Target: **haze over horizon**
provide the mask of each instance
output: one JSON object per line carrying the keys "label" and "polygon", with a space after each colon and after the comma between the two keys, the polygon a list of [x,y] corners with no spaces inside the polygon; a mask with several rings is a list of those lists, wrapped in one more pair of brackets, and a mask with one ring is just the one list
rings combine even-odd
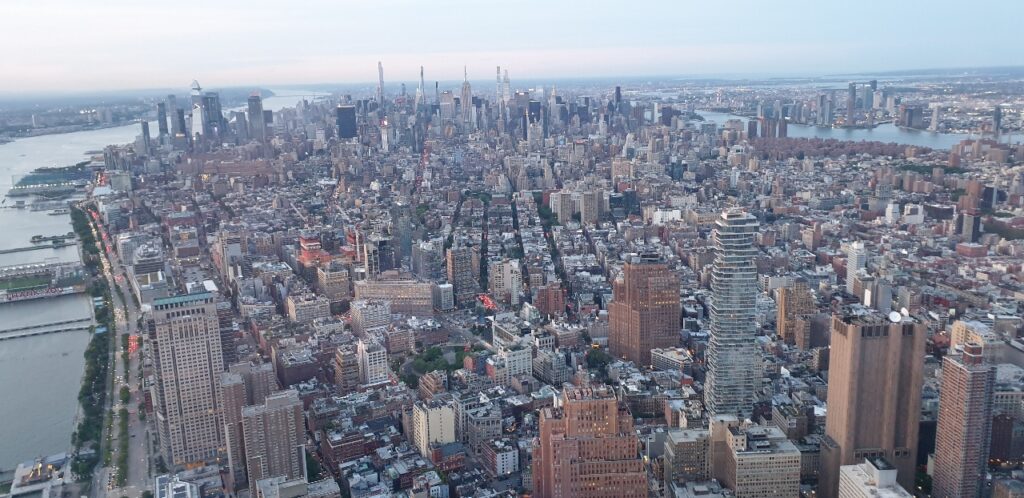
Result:
{"label": "haze over horizon", "polygon": [[[494,9],[463,0],[439,0],[427,6],[401,0],[365,2],[310,2],[298,8],[259,1],[230,0],[209,6],[197,0],[155,5],[119,0],[89,6],[70,0],[45,0],[4,6],[8,28],[0,36],[0,43],[17,48],[0,60],[0,72],[13,76],[0,81],[0,93],[54,93],[183,87],[194,78],[208,87],[295,85],[322,83],[359,83],[376,81],[376,61],[383,61],[386,81],[415,81],[423,64],[427,80],[461,80],[465,65],[471,80],[493,79],[495,65],[508,68],[513,79],[704,75],[815,75],[932,68],[1011,66],[1024,62],[1002,36],[1016,28],[1014,10],[1024,12],[1020,3],[996,0],[973,1],[971,11],[1001,13],[986,17],[984,23],[962,24],[958,16],[935,16],[926,30],[907,30],[925,7],[904,2],[863,1],[854,10],[845,5],[821,4],[810,12],[802,1],[775,2],[770,10],[755,0],[734,1],[727,10],[702,8],[690,2],[654,1],[628,7],[610,0],[558,3],[528,0],[516,8]],[[932,11],[963,8],[962,2],[942,0],[926,5]],[[614,16],[616,29],[607,29],[607,16]]]}

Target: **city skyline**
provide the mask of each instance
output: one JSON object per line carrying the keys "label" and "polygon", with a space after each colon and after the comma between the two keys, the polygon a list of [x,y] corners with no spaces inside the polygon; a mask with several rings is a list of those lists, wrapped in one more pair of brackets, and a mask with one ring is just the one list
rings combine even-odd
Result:
{"label": "city skyline", "polygon": [[[184,74],[212,86],[279,85],[373,82],[376,62],[383,62],[386,80],[415,81],[419,66],[427,66],[429,80],[458,81],[468,66],[471,80],[485,80],[496,64],[509,69],[514,79],[744,75],[803,76],[859,72],[944,68],[1007,66],[1019,61],[1009,48],[1001,49],[1000,33],[1012,29],[1012,15],[996,16],[983,26],[963,26],[953,18],[936,18],[924,32],[900,29],[919,12],[915,5],[877,3],[886,15],[877,15],[877,8],[845,9],[824,5],[811,14],[797,2],[785,2],[765,11],[752,1],[736,5],[726,20],[718,12],[657,1],[643,9],[626,10],[613,2],[554,4],[531,3],[508,11],[481,8],[460,0],[435,3],[428,9],[403,1],[333,4],[315,2],[308,9],[281,9],[265,3],[229,3],[202,7],[203,16],[188,15],[201,4],[188,0],[169,7],[117,1],[84,7],[73,2],[54,0],[39,4],[7,6],[10,29],[0,36],[0,42],[13,47],[32,39],[31,50],[14,51],[0,63],[0,71],[20,76],[0,81],[0,94],[162,88],[175,87]],[[972,4],[972,9],[1005,12],[1014,5],[996,0]],[[608,15],[616,16],[620,29],[605,29]],[[853,29],[836,29],[836,25],[871,27],[863,32]],[[947,1],[930,8],[955,7],[959,2]],[[795,19],[803,20],[792,29],[779,29]],[[57,36],[38,38],[42,28]],[[676,19],[660,27],[653,20]],[[117,24],[117,31],[100,28]]]}

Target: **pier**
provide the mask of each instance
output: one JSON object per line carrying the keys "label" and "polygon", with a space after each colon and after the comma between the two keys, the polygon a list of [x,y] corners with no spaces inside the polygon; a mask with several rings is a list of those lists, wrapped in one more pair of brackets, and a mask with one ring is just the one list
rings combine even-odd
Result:
{"label": "pier", "polygon": [[85,318],[86,319],[69,320],[40,325],[29,326],[0,330],[0,341],[15,339],[34,336],[67,332],[74,331],[89,330],[94,324],[92,318]]}

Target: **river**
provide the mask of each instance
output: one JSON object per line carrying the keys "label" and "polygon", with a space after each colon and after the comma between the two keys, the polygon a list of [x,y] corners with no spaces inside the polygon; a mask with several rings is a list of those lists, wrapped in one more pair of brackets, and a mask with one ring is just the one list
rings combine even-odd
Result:
{"label": "river", "polygon": [[[948,134],[902,128],[887,122],[870,129],[824,128],[814,126],[795,124],[788,124],[787,133],[788,137],[832,139],[850,141],[875,141],[887,143],[896,143],[936,149],[949,149],[962,140],[970,137],[965,134]],[[696,112],[708,121],[724,124],[728,119],[740,119],[746,122],[749,118],[724,113],[703,111]]]}
{"label": "river", "polygon": [[[11,469],[18,463],[39,456],[67,451],[77,411],[77,395],[84,366],[84,352],[89,340],[88,332],[66,332],[0,341],[0,469]],[[41,166],[66,166],[90,159],[88,152],[101,151],[106,145],[131,143],[142,130],[138,122],[128,125],[95,130],[22,138],[0,146],[0,190],[5,194],[18,178]],[[90,317],[92,303],[85,294],[0,305],[0,330],[22,326],[37,326],[55,322]],[[68,215],[50,215],[47,211],[0,207],[0,249],[29,246],[32,235],[64,235],[73,229]],[[0,267],[51,260],[74,261],[81,257],[75,247],[0,254]],[[280,90],[263,101],[264,109],[275,111],[296,105],[301,99],[324,94],[299,90]],[[157,130],[156,122],[151,122],[150,129]],[[13,204],[15,199],[8,199],[6,204]]]}

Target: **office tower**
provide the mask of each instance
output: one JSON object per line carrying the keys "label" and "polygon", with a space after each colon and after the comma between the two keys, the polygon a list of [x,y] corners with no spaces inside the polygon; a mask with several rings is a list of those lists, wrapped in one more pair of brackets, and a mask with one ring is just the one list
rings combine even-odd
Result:
{"label": "office tower", "polygon": [[561,412],[545,407],[540,414],[540,443],[533,451],[534,496],[542,498],[645,498],[647,494],[646,471],[637,453],[638,439],[633,427],[633,418],[625,404],[618,401],[610,388],[602,387],[568,388],[563,391]]}
{"label": "office tower", "polygon": [[382,62],[378,60],[378,77],[379,75],[376,97],[378,105],[382,111],[384,108],[384,93],[383,89],[384,83],[384,72]]}
{"label": "office tower", "polygon": [[422,106],[426,104],[425,99],[425,92],[424,69],[422,65],[420,68],[420,81],[417,90],[415,98],[415,106],[418,110]]}
{"label": "office tower", "polygon": [[910,498],[914,496],[908,492],[897,483],[898,471],[882,457],[865,458],[864,463],[845,465],[840,468],[839,488],[838,495],[842,498],[877,498],[881,497],[892,498]]}
{"label": "office tower", "polygon": [[832,316],[832,334],[829,358],[828,399],[825,434],[821,447],[821,475],[818,492],[824,498],[837,497],[840,466],[859,463],[865,458],[884,456],[897,470],[899,482],[905,489],[913,489],[923,377],[923,362],[926,331],[924,325],[911,318],[895,313],[889,315],[858,305],[850,305]]}
{"label": "office tower", "polygon": [[183,134],[185,133],[184,120],[178,120],[178,114],[181,110],[178,107],[178,98],[173,93],[167,96],[167,114],[171,120],[171,130],[175,135],[179,133]]}
{"label": "office tower", "polygon": [[856,93],[856,83],[852,82],[848,85],[847,99],[846,120],[846,126],[851,126],[855,124]]}
{"label": "office tower", "polygon": [[356,138],[357,134],[356,113],[355,106],[351,105],[340,105],[335,109],[337,130],[339,138],[346,139]]}
{"label": "office tower", "polygon": [[363,258],[367,279],[375,279],[379,277],[382,272],[394,269],[399,268],[399,263],[395,253],[395,249],[391,237],[378,233],[371,233],[366,238],[363,247],[364,251]]}
{"label": "office tower", "polygon": [[140,153],[145,156],[150,156],[151,138],[149,124],[149,122],[145,120],[140,121],[141,127],[141,140],[142,150],[138,151]]}
{"label": "office tower", "polygon": [[158,133],[161,138],[168,135],[168,117],[166,103],[162,102],[157,102],[157,115]]}
{"label": "office tower", "polygon": [[495,101],[501,101],[502,93],[502,87],[501,70],[500,65],[496,67],[496,88]]}
{"label": "office tower", "polygon": [[742,423],[735,415],[718,415],[710,420],[710,454],[712,462],[712,476],[734,492],[737,497],[763,497],[767,496],[796,497],[800,494],[801,453],[781,429],[773,425],[752,425],[748,420]]}
{"label": "office tower", "polygon": [[556,192],[551,192],[549,200],[549,206],[552,212],[556,217],[559,224],[563,224],[567,223],[573,219],[574,210],[574,206],[571,192],[563,190]]}
{"label": "office tower", "polygon": [[262,479],[280,476],[291,478],[306,478],[304,442],[305,442],[305,430],[303,414],[303,404],[296,390],[283,390],[267,396],[263,404],[244,407],[242,411],[242,424],[249,489],[254,491],[256,482]]}
{"label": "office tower", "polygon": [[759,227],[756,217],[739,210],[731,209],[721,213],[712,236],[716,254],[711,277],[711,334],[707,352],[707,378],[705,384],[705,405],[710,415],[751,415],[755,400],[755,391],[760,380],[760,356],[755,345],[756,321],[757,270],[754,259],[758,253],[753,241]]}
{"label": "office tower", "polygon": [[390,370],[387,361],[387,351],[383,346],[374,341],[366,341],[359,339],[357,343],[357,352],[359,364],[359,379],[361,384],[368,386],[383,384],[389,381],[390,377]]}
{"label": "office tower", "polygon": [[242,421],[242,409],[247,406],[263,404],[269,394],[279,389],[272,362],[255,365],[247,363],[239,363],[229,366],[228,371],[221,374],[220,381],[220,390],[224,416],[223,420],[225,444],[233,489],[248,481],[245,469],[245,458]]}
{"label": "office tower", "polygon": [[992,425],[993,393],[996,375],[996,366],[983,362],[982,344],[970,343],[965,345],[962,355],[946,356],[943,361],[934,461],[932,496],[939,498],[970,497],[981,497],[988,461]]}
{"label": "office tower", "polygon": [[795,281],[792,286],[778,289],[777,318],[777,332],[787,344],[797,344],[797,332],[804,328],[797,324],[798,317],[814,313],[817,311],[813,296],[808,288],[806,280],[801,278]]}
{"label": "office tower", "polygon": [[609,306],[609,348],[612,355],[632,361],[639,366],[649,366],[651,362],[651,349],[676,347],[680,339],[680,283],[677,275],[662,262],[659,255],[653,253],[629,254],[621,273],[613,284],[614,299]]}
{"label": "office tower", "polygon": [[215,295],[207,292],[155,299],[153,303],[153,331],[151,335],[155,351],[156,395],[155,401],[160,445],[165,462],[169,467],[192,464],[216,458],[222,439],[222,416],[218,382],[223,369],[219,324],[215,306]]}
{"label": "office tower", "polygon": [[255,92],[249,96],[247,102],[248,106],[249,136],[253,139],[262,142],[266,140],[266,125],[264,121],[264,113],[261,96]]}
{"label": "office tower", "polygon": [[428,241],[422,241],[417,243],[412,246],[411,255],[411,267],[414,274],[421,279],[429,281],[436,281],[442,278],[444,274],[444,261],[442,253],[443,247],[443,239],[438,238]]}
{"label": "office tower", "polygon": [[177,109],[174,130],[176,135],[180,135],[188,137],[187,128],[186,129],[185,109]]}
{"label": "office tower", "polygon": [[502,86],[502,100],[507,105],[512,98],[512,95],[508,70],[504,70],[504,74]]}
{"label": "office tower", "polygon": [[993,114],[993,132],[994,136],[997,141],[999,140],[1001,128],[1002,120],[1002,115],[1001,106],[997,104],[994,109]]}
{"label": "office tower", "polygon": [[446,269],[448,282],[453,285],[453,289],[457,305],[464,306],[472,303],[478,289],[473,270],[473,248],[455,245],[447,250],[446,259]]}
{"label": "office tower", "polygon": [[710,435],[707,429],[675,429],[668,432],[664,445],[664,482],[669,483],[674,481],[685,482],[694,481],[699,482],[708,480],[710,476]]}
{"label": "office tower", "polygon": [[224,119],[219,98],[219,94],[215,92],[206,92],[201,96],[202,127],[202,135],[214,138],[222,136],[224,128]]}
{"label": "office tower", "polygon": [[[863,241],[855,241],[849,244],[847,251],[846,280],[846,289],[849,294],[858,295],[855,291],[856,280],[856,276],[859,270],[866,268],[867,258],[867,252]],[[859,301],[862,296],[857,296]]]}
{"label": "office tower", "polygon": [[238,359],[237,349],[235,343],[235,331],[231,301],[224,298],[217,299],[216,308],[221,341],[221,349],[224,365],[230,365],[236,363]]}
{"label": "office tower", "polygon": [[464,81],[461,90],[460,102],[462,118],[462,122],[467,128],[472,129],[473,121],[473,114],[472,91],[470,83],[468,81],[468,72],[464,66]]}

